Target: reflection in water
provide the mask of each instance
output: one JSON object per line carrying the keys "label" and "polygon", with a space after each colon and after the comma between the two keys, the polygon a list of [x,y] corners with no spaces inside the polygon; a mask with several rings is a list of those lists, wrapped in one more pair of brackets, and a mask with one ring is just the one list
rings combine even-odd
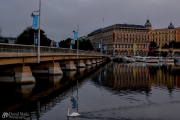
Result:
{"label": "reflection in water", "polygon": [[[133,89],[142,89],[146,88],[149,91],[153,83],[154,84],[160,86],[165,86],[169,89],[173,89],[175,86],[180,87],[179,84],[179,80],[178,80],[180,75],[174,73],[177,73],[177,66],[168,65],[164,65],[160,66],[159,64],[148,64],[150,65],[144,64],[125,64],[109,63],[101,69],[100,69],[98,74],[97,81],[98,83],[102,83],[105,86],[112,88],[116,90]],[[108,77],[107,75],[108,73]]]}
{"label": "reflection in water", "polygon": [[[39,81],[46,81],[45,83],[39,82],[34,85],[20,86],[14,85],[7,87],[0,86],[0,104],[1,112],[6,111],[29,111],[29,117],[26,119],[41,119],[45,120],[54,119],[72,119],[67,117],[67,107],[71,108],[71,112],[74,111],[82,114],[80,117],[76,118],[77,120],[100,119],[142,119],[163,119],[170,118],[179,119],[177,111],[180,105],[180,97],[179,93],[180,89],[180,77],[179,73],[180,71],[180,67],[176,65],[143,64],[140,63],[136,64],[120,64],[111,62],[101,67],[95,72],[94,72],[82,80],[78,77],[85,74],[89,71],[93,69],[93,67],[83,68],[76,71],[65,71],[63,76],[57,76],[39,77]],[[8,107],[2,104],[4,103],[8,103],[11,102]],[[1,91],[8,91],[5,93]],[[151,111],[157,111],[155,113]]]}

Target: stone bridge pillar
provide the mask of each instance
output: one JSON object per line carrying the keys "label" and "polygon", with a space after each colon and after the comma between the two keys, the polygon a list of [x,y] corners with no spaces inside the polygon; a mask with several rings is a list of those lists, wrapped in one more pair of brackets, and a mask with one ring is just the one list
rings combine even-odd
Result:
{"label": "stone bridge pillar", "polygon": [[89,59],[85,59],[87,60],[84,60],[84,62],[86,65],[87,66],[91,66],[92,64],[90,60]]}
{"label": "stone bridge pillar", "polygon": [[85,68],[86,66],[83,60],[75,60],[74,63],[75,63],[77,67],[81,68]]}
{"label": "stone bridge pillar", "polygon": [[97,66],[98,65],[100,65],[100,63],[99,59],[96,59]]}
{"label": "stone bridge pillar", "polygon": [[34,76],[33,76],[31,71],[30,66],[18,66],[20,67],[15,67],[14,70],[15,75],[14,82],[17,83],[35,83],[36,82]]}
{"label": "stone bridge pillar", "polygon": [[64,62],[60,62],[61,69],[64,70],[76,70],[77,69],[74,63],[74,61],[62,61]]}
{"label": "stone bridge pillar", "polygon": [[59,62],[49,62],[45,63],[36,64],[32,67],[33,71],[31,72],[38,74],[42,74],[57,75],[62,75],[63,73],[59,64]]}
{"label": "stone bridge pillar", "polygon": [[97,64],[96,63],[95,59],[91,59],[91,63],[93,64]]}

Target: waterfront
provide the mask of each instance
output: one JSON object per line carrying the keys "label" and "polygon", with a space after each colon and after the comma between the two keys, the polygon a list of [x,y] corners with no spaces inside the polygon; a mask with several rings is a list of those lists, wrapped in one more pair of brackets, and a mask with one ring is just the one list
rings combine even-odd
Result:
{"label": "waterfront", "polygon": [[[134,120],[138,119],[147,120],[176,120],[180,119],[179,113],[180,103],[180,66],[176,65],[163,65],[151,64],[147,65],[143,64],[134,64],[136,63],[129,64],[115,63],[111,62],[102,66],[97,70],[89,74],[86,73],[93,68],[82,69],[78,69],[78,72],[74,71],[68,71],[62,76],[44,76],[36,77],[37,83],[30,85],[14,85],[0,84],[0,104],[1,112],[11,111],[13,113],[18,112],[28,112],[27,120],[33,120],[37,119],[44,120],[70,120],[74,119],[79,120],[86,120],[90,119],[95,120],[121,120],[127,119]],[[70,113],[73,111],[79,112],[82,116],[75,118],[67,118],[67,108],[71,108]],[[86,77],[78,78],[84,74],[87,74]]]}

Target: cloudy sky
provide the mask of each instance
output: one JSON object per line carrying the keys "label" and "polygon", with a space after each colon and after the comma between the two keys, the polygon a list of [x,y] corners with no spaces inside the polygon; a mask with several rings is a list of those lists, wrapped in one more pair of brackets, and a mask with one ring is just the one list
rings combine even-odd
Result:
{"label": "cloudy sky", "polygon": [[[167,28],[171,20],[175,27],[180,27],[180,0],[41,0],[42,4],[41,5],[41,29],[43,29],[48,37],[53,40],[58,41],[65,39],[69,37],[73,37],[73,30],[76,30],[79,23],[79,35],[81,36],[86,35],[94,30],[99,28],[106,27],[113,24],[122,23],[144,25],[146,21],[148,15],[151,23],[154,29],[161,28]],[[31,26],[32,22],[32,19],[30,15],[32,12],[39,9],[39,0],[0,0],[0,26],[2,26],[2,34],[5,36],[10,36],[15,37],[21,33],[27,26]]]}

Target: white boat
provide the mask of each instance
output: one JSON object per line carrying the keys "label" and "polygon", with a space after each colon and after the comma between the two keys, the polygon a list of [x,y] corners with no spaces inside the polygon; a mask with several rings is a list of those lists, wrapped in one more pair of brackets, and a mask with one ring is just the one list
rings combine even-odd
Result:
{"label": "white boat", "polygon": [[174,61],[180,63],[180,57],[175,57],[174,59],[176,60]]}
{"label": "white boat", "polygon": [[174,59],[172,58],[168,58],[164,61],[167,63],[174,63]]}
{"label": "white boat", "polygon": [[136,62],[140,62],[151,63],[158,63],[159,61],[160,60],[156,57],[147,57],[135,56],[134,58]]}
{"label": "white boat", "polygon": [[129,62],[135,62],[134,58],[130,57],[123,57],[123,60]]}

